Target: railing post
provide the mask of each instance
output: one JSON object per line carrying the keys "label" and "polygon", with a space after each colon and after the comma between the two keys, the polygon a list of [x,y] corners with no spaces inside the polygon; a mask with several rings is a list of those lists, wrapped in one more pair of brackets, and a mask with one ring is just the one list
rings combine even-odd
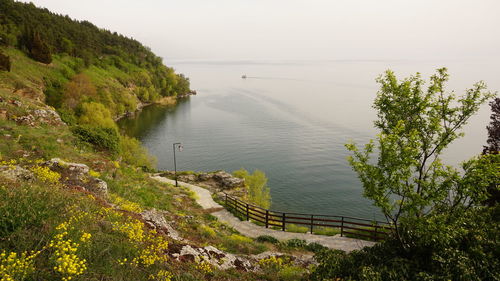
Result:
{"label": "railing post", "polygon": [[373,237],[374,241],[377,241],[378,239],[378,222],[375,222],[375,232],[373,232]]}
{"label": "railing post", "polygon": [[341,220],[341,237],[343,237],[343,233],[344,223],[344,218],[342,215]]}
{"label": "railing post", "polygon": [[314,219],[312,214],[311,216],[311,220],[310,231],[312,235],[313,233],[313,223]]}
{"label": "railing post", "polygon": [[265,219],[266,224],[266,228],[268,228],[269,215],[269,211],[267,209],[266,212],[266,221]]}
{"label": "railing post", "polygon": [[286,219],[286,214],[284,213],[282,213],[282,231],[286,231],[286,227],[285,223]]}
{"label": "railing post", "polygon": [[247,221],[249,221],[249,205],[247,202],[246,207],[246,213]]}

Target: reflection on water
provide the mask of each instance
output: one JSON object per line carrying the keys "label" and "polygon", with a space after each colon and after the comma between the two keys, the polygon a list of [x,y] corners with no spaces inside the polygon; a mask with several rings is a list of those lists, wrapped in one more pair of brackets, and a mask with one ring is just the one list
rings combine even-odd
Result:
{"label": "reflection on water", "polygon": [[[139,138],[152,154],[158,158],[158,169],[173,169],[172,142],[182,142],[185,150],[177,155],[177,167],[181,170],[212,171],[220,169],[233,171],[243,167],[250,170],[261,169],[268,175],[272,198],[272,208],[278,210],[355,216],[369,218],[380,218],[380,214],[362,194],[361,184],[346,162],[347,153],[344,144],[352,140],[359,143],[365,143],[376,134],[372,123],[376,116],[371,107],[378,88],[373,79],[389,67],[402,77],[421,70],[425,77],[432,73],[437,66],[426,63],[416,64],[389,62],[344,62],[340,63],[304,64],[179,64],[178,69],[190,77],[194,88],[200,94],[182,101],[176,107],[148,106],[135,117],[120,120],[119,125],[128,134]],[[485,127],[488,121],[488,108],[472,120],[466,130],[468,136],[453,145],[445,159],[453,164],[479,153],[486,137]],[[465,68],[460,64],[449,66],[452,77],[449,88],[461,91],[481,79],[495,83],[494,72],[475,73],[472,63]],[[269,79],[241,79],[242,74]],[[489,69],[481,64],[482,69]],[[496,85],[489,85],[494,90]]]}

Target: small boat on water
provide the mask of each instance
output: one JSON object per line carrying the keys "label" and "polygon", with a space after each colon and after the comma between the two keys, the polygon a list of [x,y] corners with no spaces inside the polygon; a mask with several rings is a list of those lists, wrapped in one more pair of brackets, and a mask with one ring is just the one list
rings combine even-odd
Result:
{"label": "small boat on water", "polygon": [[240,78],[245,79],[248,77],[246,75],[241,75],[243,76]]}

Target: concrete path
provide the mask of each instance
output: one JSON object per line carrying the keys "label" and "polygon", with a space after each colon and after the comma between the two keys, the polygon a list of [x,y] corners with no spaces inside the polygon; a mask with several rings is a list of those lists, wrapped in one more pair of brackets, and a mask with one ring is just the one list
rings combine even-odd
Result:
{"label": "concrete path", "polygon": [[[360,249],[366,246],[374,246],[374,242],[350,238],[346,237],[342,237],[338,234],[334,236],[317,235],[306,233],[297,233],[280,231],[262,227],[247,221],[241,221],[225,209],[213,212],[212,215],[216,217],[221,221],[229,225],[245,236],[255,238],[262,235],[268,235],[276,238],[280,240],[286,240],[295,238],[305,240],[310,243],[315,242],[332,249],[338,249],[348,252]],[[178,181],[179,185],[187,188],[196,193],[198,198],[196,200],[199,205],[204,209],[210,209],[214,208],[219,209],[224,207],[214,201],[209,190],[190,184]],[[159,176],[153,176],[152,178],[159,181],[175,185],[175,181]]]}

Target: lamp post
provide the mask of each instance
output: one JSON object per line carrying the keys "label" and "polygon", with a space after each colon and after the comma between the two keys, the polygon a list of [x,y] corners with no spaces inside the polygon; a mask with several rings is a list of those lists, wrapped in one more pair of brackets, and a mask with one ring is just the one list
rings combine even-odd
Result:
{"label": "lamp post", "polygon": [[175,186],[178,187],[177,175],[176,166],[176,153],[175,155],[176,146],[178,147],[179,151],[181,151],[183,150],[183,146],[182,143],[173,143],[173,147],[174,161],[174,170],[175,182]]}

